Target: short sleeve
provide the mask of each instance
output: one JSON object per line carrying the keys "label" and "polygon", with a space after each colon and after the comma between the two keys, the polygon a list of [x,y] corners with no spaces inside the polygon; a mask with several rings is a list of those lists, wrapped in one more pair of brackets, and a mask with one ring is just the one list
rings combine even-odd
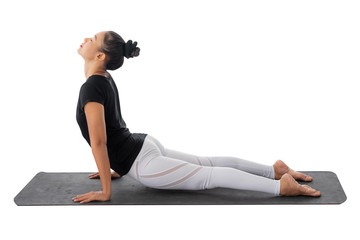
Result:
{"label": "short sleeve", "polygon": [[84,111],[84,107],[86,103],[91,102],[97,102],[102,104],[103,106],[105,102],[105,96],[104,92],[100,86],[95,85],[88,82],[85,82],[82,86],[80,90],[80,94],[79,97],[81,110]]}

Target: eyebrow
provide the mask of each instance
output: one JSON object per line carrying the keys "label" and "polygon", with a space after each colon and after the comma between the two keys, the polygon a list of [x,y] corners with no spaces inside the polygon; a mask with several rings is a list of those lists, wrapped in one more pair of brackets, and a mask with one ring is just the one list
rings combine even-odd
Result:
{"label": "eyebrow", "polygon": [[97,40],[97,36],[95,34],[95,40]]}

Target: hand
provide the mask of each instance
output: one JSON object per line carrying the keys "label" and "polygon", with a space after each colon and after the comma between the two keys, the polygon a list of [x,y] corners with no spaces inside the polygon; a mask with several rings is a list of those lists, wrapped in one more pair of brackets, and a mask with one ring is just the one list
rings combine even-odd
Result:
{"label": "hand", "polygon": [[92,191],[90,192],[85,194],[77,195],[76,197],[72,198],[73,201],[78,202],[80,201],[81,205],[83,203],[87,203],[93,201],[109,201],[111,197],[111,194],[105,194],[101,191],[95,191],[97,192]]}
{"label": "hand", "polygon": [[[93,179],[100,178],[100,175],[98,171],[97,173],[91,174],[89,176],[90,179]],[[120,178],[121,176],[117,173],[114,171],[111,173],[111,177],[112,179],[115,178]]]}

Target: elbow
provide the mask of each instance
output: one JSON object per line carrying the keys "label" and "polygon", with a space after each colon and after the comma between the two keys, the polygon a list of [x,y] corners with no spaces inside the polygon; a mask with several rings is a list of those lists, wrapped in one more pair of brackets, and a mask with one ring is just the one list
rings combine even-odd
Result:
{"label": "elbow", "polygon": [[107,144],[108,143],[104,140],[100,140],[96,141],[91,141],[91,147],[92,149],[106,146]]}

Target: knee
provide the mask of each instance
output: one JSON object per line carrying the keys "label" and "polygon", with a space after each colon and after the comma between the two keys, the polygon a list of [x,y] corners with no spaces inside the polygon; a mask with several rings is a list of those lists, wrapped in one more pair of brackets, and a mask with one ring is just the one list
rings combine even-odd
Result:
{"label": "knee", "polygon": [[207,189],[217,188],[220,187],[224,187],[224,181],[225,183],[228,176],[229,175],[231,175],[237,171],[236,169],[229,167],[211,167],[211,171],[209,172],[209,176],[206,184]]}
{"label": "knee", "polygon": [[211,177],[213,169],[213,167],[207,166],[201,166],[199,171],[184,182],[182,188],[188,190],[203,190],[213,188],[213,187],[211,184]]}
{"label": "knee", "polygon": [[204,156],[197,156],[198,160],[200,164],[200,165],[213,167],[214,166],[215,166],[213,159],[210,158],[212,157]]}

